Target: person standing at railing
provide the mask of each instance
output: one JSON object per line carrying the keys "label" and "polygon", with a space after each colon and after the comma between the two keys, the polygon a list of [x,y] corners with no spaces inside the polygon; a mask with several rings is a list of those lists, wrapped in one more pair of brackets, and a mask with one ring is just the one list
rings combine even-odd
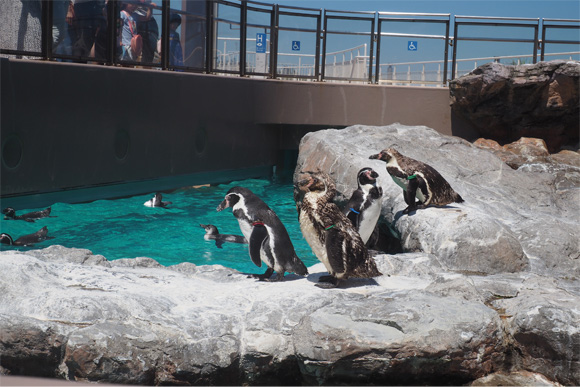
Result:
{"label": "person standing at railing", "polygon": [[[170,23],[169,46],[169,54],[168,52],[170,66],[183,66],[183,53],[181,43],[180,36],[177,30],[181,23],[181,15],[174,13],[170,15]],[[161,45],[162,39],[160,39],[158,43],[158,51],[161,52],[163,47]]]}
{"label": "person standing at railing", "polygon": [[142,62],[145,63],[152,63],[154,62],[157,46],[157,42],[159,38],[159,29],[158,24],[154,17],[152,11],[156,4],[152,2],[138,6],[133,16],[136,20],[137,24],[137,29],[139,32],[143,39]]}
{"label": "person standing at railing", "polygon": [[85,58],[92,56],[99,59],[103,59],[103,50],[95,47],[93,52],[92,52],[99,33],[105,33],[107,26],[105,0],[71,0],[68,11],[66,16],[66,20],[69,25],[69,32],[71,37],[72,49],[72,55]]}

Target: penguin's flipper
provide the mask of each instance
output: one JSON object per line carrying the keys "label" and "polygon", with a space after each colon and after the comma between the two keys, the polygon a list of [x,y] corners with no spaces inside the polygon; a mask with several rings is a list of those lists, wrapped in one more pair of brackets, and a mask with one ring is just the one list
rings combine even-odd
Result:
{"label": "penguin's flipper", "polygon": [[224,243],[225,243],[224,241],[220,239],[216,239],[215,242],[216,247],[221,249]]}
{"label": "penguin's flipper", "polygon": [[249,242],[249,253],[253,263],[260,268],[262,263],[261,259],[260,254],[263,241],[268,237],[268,232],[266,228],[262,222],[254,222],[252,231]]}
{"label": "penguin's flipper", "polygon": [[360,211],[356,211],[355,209],[351,208],[350,208],[347,214],[347,218],[351,221],[352,225],[358,230],[359,229],[360,221]]}
{"label": "penguin's flipper", "polygon": [[419,180],[416,175],[412,175],[407,178],[409,182],[406,190],[404,192],[405,201],[408,206],[402,213],[406,214],[416,209],[416,192],[419,187]]}
{"label": "penguin's flipper", "polygon": [[341,233],[339,229],[332,225],[327,227],[326,228],[326,245],[327,255],[329,258],[329,262],[331,267],[334,273],[341,273],[345,272],[342,247],[343,243],[343,233]]}

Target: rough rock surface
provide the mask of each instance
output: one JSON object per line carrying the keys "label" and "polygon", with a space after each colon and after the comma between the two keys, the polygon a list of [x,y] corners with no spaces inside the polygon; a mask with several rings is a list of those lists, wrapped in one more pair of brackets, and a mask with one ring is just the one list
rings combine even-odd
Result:
{"label": "rough rock surface", "polygon": [[580,62],[556,60],[555,61],[518,65],[503,65],[499,63],[488,63],[477,68],[468,74],[450,82],[451,107],[455,113],[469,121],[479,132],[481,137],[494,139],[502,143],[512,142],[522,137],[544,138],[550,152],[555,152],[565,145],[578,145],[580,125]]}
{"label": "rough rock surface", "polygon": [[[349,280],[344,288],[324,290],[313,285],[325,271],[322,263],[309,268],[309,277],[290,276],[282,283],[260,283],[226,267],[182,264],[166,268],[148,258],[109,261],[88,251],[57,246],[24,253],[9,251],[0,254],[0,369],[15,375],[32,375],[114,383],[151,384],[381,384],[439,384],[492,383],[499,380],[557,382],[568,385],[580,384],[580,354],[578,253],[578,186],[555,187],[554,177],[538,170],[510,168],[493,154],[456,138],[442,136],[429,128],[394,125],[386,127],[353,127],[340,131],[328,130],[307,135],[301,144],[300,167],[326,169],[335,179],[343,197],[354,190],[357,170],[370,165],[378,171],[384,191],[383,219],[401,236],[405,254],[375,256],[378,268],[385,275],[372,280]],[[395,146],[404,154],[432,164],[467,201],[460,205],[420,210],[410,216],[399,214],[405,206],[400,189],[386,176],[385,164],[367,157],[386,146]]]}

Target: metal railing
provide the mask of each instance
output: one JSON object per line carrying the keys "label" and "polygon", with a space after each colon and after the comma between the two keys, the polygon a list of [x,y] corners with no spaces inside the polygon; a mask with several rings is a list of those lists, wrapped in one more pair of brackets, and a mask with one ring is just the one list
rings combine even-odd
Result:
{"label": "metal railing", "polygon": [[[106,9],[106,22],[101,31],[101,55],[90,53],[76,55],[54,46],[57,17],[54,1],[22,2],[24,8],[32,3],[40,8],[39,29],[20,25],[18,31],[5,31],[15,23],[5,23],[0,14],[0,54],[4,56],[146,67],[171,70],[222,74],[226,75],[321,81],[359,82],[380,84],[445,86],[449,80],[469,71],[459,65],[471,62],[469,70],[489,61],[513,60],[515,64],[524,61],[534,63],[545,58],[562,57],[573,60],[580,60],[580,19],[540,19],[497,17],[455,16],[447,14],[336,11],[236,0],[181,1],[182,9],[171,9],[169,0],[161,0],[161,6],[153,6],[155,18],[160,21],[160,44],[152,59],[124,59],[119,56],[119,29],[121,2],[110,0]],[[171,61],[170,16],[178,13],[182,18],[180,42],[183,63]],[[482,43],[499,52],[468,58],[472,46]],[[407,55],[420,52],[417,46],[431,48],[412,59]],[[522,52],[525,45],[528,53],[516,55],[514,51]],[[558,53],[553,52],[555,47],[565,47]],[[510,52],[502,52],[499,47],[508,47]]]}

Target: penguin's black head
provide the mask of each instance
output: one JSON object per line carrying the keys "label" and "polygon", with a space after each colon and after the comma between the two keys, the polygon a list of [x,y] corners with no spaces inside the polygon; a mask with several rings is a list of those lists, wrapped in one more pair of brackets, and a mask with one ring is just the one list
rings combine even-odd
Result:
{"label": "penguin's black head", "polygon": [[299,190],[303,192],[314,192],[325,191],[329,188],[327,182],[330,178],[326,173],[320,172],[305,172],[299,175],[300,179],[297,181],[296,185]]}
{"label": "penguin's black head", "polygon": [[219,234],[218,228],[214,225],[209,224],[205,225],[206,224],[200,224],[201,227],[205,229],[207,235],[215,235]]}
{"label": "penguin's black head", "polygon": [[387,148],[389,149],[382,150],[380,153],[373,155],[370,156],[369,159],[377,159],[388,163],[391,159],[396,157],[396,156],[400,154],[394,149],[392,148]]}
{"label": "penguin's black head", "polygon": [[239,202],[241,197],[244,195],[245,191],[249,191],[242,187],[234,187],[229,190],[224,199],[216,209],[218,212],[223,210],[227,208],[235,206],[235,204]]}
{"label": "penguin's black head", "polygon": [[2,212],[4,214],[9,218],[13,218],[15,216],[15,212],[14,208],[10,207],[6,207]]}
{"label": "penguin's black head", "polygon": [[366,167],[360,170],[357,177],[358,182],[359,186],[365,185],[369,184],[374,185],[379,175],[371,168]]}
{"label": "penguin's black head", "polygon": [[156,193],[154,197],[154,203],[156,206],[161,205],[162,201],[162,194],[160,193]]}
{"label": "penguin's black head", "polygon": [[12,238],[9,234],[3,233],[1,234],[0,235],[0,243],[4,244],[13,245],[13,243],[14,243]]}

